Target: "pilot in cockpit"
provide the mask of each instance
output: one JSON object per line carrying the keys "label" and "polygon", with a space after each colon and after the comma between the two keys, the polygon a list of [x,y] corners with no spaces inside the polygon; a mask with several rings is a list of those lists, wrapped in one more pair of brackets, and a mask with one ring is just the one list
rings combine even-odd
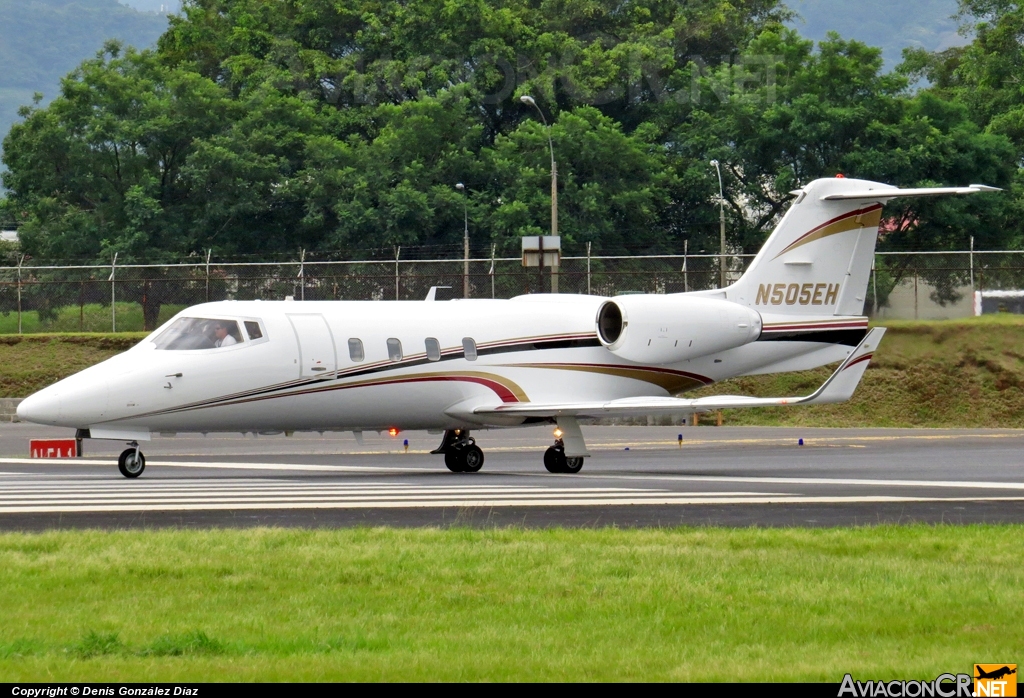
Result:
{"label": "pilot in cockpit", "polygon": [[222,322],[215,323],[214,332],[215,338],[214,343],[215,347],[224,347],[233,345],[237,343],[237,340],[230,334],[227,326]]}

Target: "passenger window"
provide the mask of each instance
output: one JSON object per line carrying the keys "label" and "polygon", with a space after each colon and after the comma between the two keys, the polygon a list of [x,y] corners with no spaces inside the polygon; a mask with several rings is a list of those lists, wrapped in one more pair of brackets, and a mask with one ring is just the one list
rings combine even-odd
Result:
{"label": "passenger window", "polygon": [[425,343],[427,357],[429,361],[439,361],[441,357],[440,345],[436,338],[426,338]]}
{"label": "passenger window", "polygon": [[259,323],[252,321],[244,321],[244,325],[247,333],[250,340],[255,340],[263,337]]}
{"label": "passenger window", "polygon": [[477,360],[478,354],[476,344],[473,338],[467,337],[462,339],[462,343],[466,360],[473,361]]}
{"label": "passenger window", "polygon": [[390,361],[400,361],[403,359],[403,355],[401,343],[397,338],[389,338],[387,341],[388,354]]}
{"label": "passenger window", "polygon": [[355,338],[350,338],[348,341],[349,352],[351,361],[356,362],[362,362],[365,358],[362,340]]}

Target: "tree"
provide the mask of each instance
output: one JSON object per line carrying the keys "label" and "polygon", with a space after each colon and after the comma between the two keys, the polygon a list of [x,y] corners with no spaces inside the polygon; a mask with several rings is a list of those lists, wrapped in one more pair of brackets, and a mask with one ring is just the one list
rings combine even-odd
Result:
{"label": "tree", "polygon": [[[733,66],[722,66],[701,78],[701,105],[677,131],[680,147],[694,159],[716,158],[726,164],[729,203],[738,241],[748,253],[759,248],[792,197],[789,192],[814,178],[839,174],[877,180],[908,187],[984,182],[1004,187],[1015,175],[1011,146],[1005,138],[985,133],[970,120],[967,110],[925,93],[917,96],[908,91],[905,77],[883,73],[880,50],[832,35],[814,50],[813,44],[789,29],[762,33]],[[987,236],[994,244],[998,239],[1004,209],[995,197],[983,196],[970,200],[908,200],[889,208],[899,222],[898,233],[887,237],[884,244],[898,248],[925,249],[965,249],[969,235]],[[735,73],[763,63],[769,57],[776,81],[746,92],[732,91],[717,99],[714,90],[737,83]]]}

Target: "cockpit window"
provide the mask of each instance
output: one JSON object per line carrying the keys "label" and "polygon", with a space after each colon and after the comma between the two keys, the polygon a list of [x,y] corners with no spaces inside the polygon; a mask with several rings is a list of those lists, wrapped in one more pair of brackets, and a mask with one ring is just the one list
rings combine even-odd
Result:
{"label": "cockpit window", "polygon": [[262,338],[263,336],[259,323],[254,321],[245,321],[244,324],[245,328],[250,340],[254,340]]}
{"label": "cockpit window", "polygon": [[244,341],[236,321],[232,320],[182,317],[176,320],[154,340],[157,350],[196,350],[230,346]]}

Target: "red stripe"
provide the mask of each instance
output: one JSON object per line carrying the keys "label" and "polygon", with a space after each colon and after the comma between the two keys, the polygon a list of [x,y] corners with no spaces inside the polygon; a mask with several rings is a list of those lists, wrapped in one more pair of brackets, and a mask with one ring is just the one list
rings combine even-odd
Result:
{"label": "red stripe", "polygon": [[370,384],[347,386],[341,386],[333,389],[342,389],[348,387],[375,387],[383,385],[406,383],[450,381],[461,382],[469,382],[482,385],[494,391],[504,403],[516,403],[521,402],[511,390],[499,382],[479,377],[463,376],[438,376],[436,377],[419,377],[403,379],[399,378]]}
{"label": "red stripe", "polygon": [[867,321],[862,323],[844,323],[793,325],[775,325],[763,328],[765,332],[798,330],[809,329],[833,329],[856,328],[863,328],[869,326]]}
{"label": "red stripe", "polygon": [[859,363],[866,361],[870,361],[874,354],[866,354],[850,362],[843,370],[845,370]]}
{"label": "red stripe", "polygon": [[715,382],[711,379],[700,375],[687,372],[657,367],[643,366],[636,366],[613,364],[577,363],[566,363],[562,364],[552,363],[544,366],[574,366],[604,368],[634,370],[668,374],[685,377],[704,383],[709,385]]}

